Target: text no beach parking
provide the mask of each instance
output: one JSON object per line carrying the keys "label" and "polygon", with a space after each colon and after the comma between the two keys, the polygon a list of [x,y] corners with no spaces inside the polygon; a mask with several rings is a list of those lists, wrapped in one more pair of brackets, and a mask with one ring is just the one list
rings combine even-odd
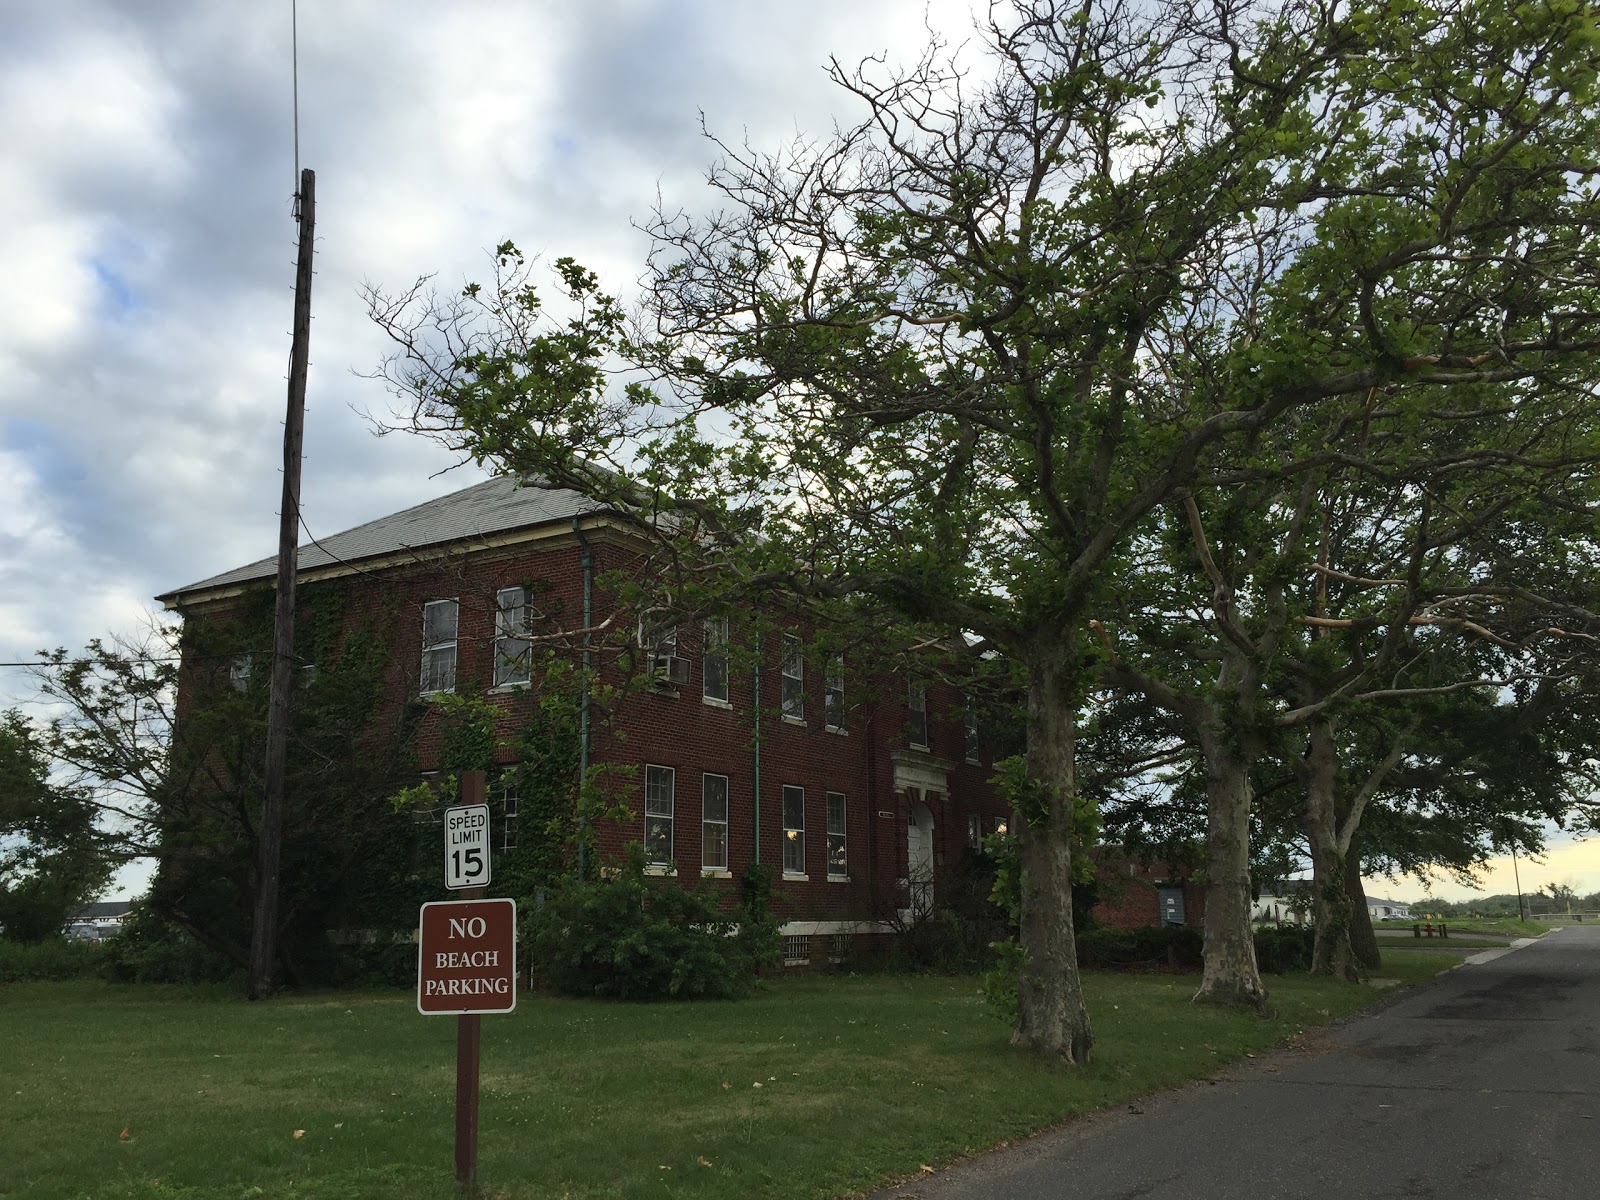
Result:
{"label": "text no beach parking", "polygon": [[418,1010],[425,1015],[510,1013],[516,1005],[515,900],[502,898],[424,903],[421,910],[418,965]]}

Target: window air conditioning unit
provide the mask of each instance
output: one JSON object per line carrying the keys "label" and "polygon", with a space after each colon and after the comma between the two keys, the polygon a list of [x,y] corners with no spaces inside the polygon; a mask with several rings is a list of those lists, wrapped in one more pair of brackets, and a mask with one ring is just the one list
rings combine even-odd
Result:
{"label": "window air conditioning unit", "polygon": [[689,679],[689,663],[687,659],[673,656],[663,656],[652,659],[653,674],[657,682],[676,685],[688,684]]}

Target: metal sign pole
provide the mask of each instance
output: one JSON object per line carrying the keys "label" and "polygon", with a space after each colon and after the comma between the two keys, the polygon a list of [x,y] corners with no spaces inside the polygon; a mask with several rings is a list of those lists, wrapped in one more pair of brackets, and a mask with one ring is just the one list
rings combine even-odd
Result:
{"label": "metal sign pole", "polygon": [[[479,1096],[481,1045],[481,1015],[475,1014],[459,1014],[457,1038],[455,1161],[457,1186],[464,1191],[470,1190],[474,1184],[477,1168]],[[486,801],[485,772],[481,769],[462,772],[459,802],[466,805],[483,805]],[[484,887],[461,890],[461,899],[478,899],[483,897]]]}

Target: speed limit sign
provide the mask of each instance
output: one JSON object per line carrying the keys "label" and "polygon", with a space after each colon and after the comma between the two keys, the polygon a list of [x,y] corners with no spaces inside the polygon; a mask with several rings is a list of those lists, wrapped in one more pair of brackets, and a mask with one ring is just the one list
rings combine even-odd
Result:
{"label": "speed limit sign", "polygon": [[490,884],[489,840],[490,824],[488,804],[453,806],[444,811],[445,843],[445,885],[449,890],[482,887]]}

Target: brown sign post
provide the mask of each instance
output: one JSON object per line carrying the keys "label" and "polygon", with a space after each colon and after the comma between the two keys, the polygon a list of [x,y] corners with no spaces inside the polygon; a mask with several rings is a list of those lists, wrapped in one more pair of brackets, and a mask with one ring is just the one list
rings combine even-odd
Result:
{"label": "brown sign post", "polygon": [[[482,887],[463,891],[463,899],[423,904],[419,923],[418,1010],[425,1015],[458,1015],[455,1160],[457,1184],[464,1189],[472,1187],[476,1172],[481,1033],[480,1014],[511,1012],[516,1002],[516,915],[514,899],[482,899]],[[483,771],[467,771],[461,780],[461,800],[464,805],[482,805],[486,786]]]}

